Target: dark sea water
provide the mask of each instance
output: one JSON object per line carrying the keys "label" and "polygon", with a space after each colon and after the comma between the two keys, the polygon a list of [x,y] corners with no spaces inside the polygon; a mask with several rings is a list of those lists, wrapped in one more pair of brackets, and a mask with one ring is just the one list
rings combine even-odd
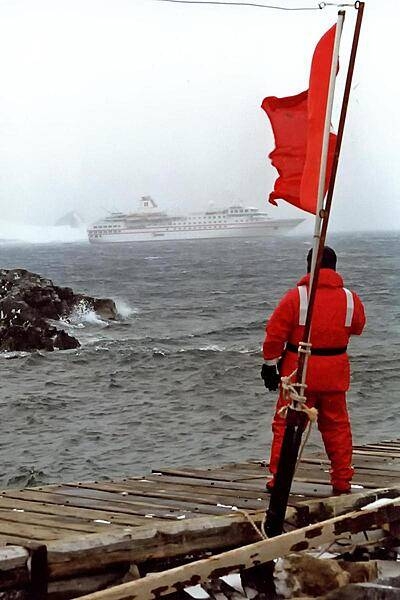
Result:
{"label": "dark sea water", "polygon": [[[232,240],[100,246],[81,244],[62,245],[4,246],[0,248],[2,268],[24,267],[80,292],[117,300],[122,320],[108,325],[89,313],[78,314],[69,329],[82,343],[81,349],[50,353],[41,352],[13,357],[0,355],[2,381],[0,403],[0,479],[3,486],[21,485],[145,473],[160,466],[205,465],[252,458],[266,458],[271,437],[270,423],[276,395],[266,391],[259,376],[265,321],[280,296],[302,276],[309,240],[291,237],[274,240]],[[368,233],[333,237],[329,240],[339,254],[339,268],[347,285],[359,293],[366,305],[368,324],[364,335],[351,341],[353,382],[348,398],[356,444],[399,437],[400,369],[400,235],[372,235]],[[320,444],[318,432],[313,433],[308,448],[314,451]]]}

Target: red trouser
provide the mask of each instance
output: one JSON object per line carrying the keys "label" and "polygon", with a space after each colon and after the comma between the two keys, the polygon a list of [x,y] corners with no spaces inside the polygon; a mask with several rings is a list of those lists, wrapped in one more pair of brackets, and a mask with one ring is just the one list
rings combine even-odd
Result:
{"label": "red trouser", "polygon": [[[315,406],[318,410],[318,428],[322,436],[326,452],[331,463],[331,482],[333,487],[339,490],[345,491],[349,489],[354,470],[352,466],[352,440],[351,429],[346,404],[346,392],[309,392],[307,396],[307,407]],[[280,392],[276,408],[276,412],[272,423],[273,439],[270,458],[269,469],[272,474],[276,474],[285,427],[285,419],[278,414],[278,410],[287,403]]]}

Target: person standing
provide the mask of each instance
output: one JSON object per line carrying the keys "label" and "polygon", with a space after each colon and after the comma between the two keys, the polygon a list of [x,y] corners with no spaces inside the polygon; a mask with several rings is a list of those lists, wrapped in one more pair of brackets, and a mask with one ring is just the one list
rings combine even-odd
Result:
{"label": "person standing", "polygon": [[[354,470],[352,466],[352,433],[346,403],[346,394],[350,384],[350,370],[347,346],[351,335],[361,335],[366,321],[364,306],[356,293],[344,288],[342,276],[336,271],[337,256],[333,248],[324,247],[312,319],[311,336],[311,354],[308,360],[305,394],[308,407],[315,407],[318,411],[318,426],[331,466],[330,475],[334,494],[350,493]],[[308,303],[312,250],[307,255],[307,273],[296,286],[285,294],[267,322],[263,351],[264,363],[261,370],[261,376],[267,389],[274,392],[278,389],[281,377],[290,375],[297,369],[298,345],[302,340]],[[269,469],[272,476],[266,485],[269,492],[273,488],[285,429],[285,419],[280,410],[288,403],[280,390],[272,425],[273,437],[270,456]]]}

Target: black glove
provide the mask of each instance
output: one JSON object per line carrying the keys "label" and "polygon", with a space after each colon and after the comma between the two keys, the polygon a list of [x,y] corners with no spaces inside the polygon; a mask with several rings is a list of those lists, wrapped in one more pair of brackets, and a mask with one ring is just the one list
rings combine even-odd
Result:
{"label": "black glove", "polygon": [[265,387],[270,391],[276,391],[280,383],[280,375],[278,370],[277,365],[268,365],[264,363],[261,370],[261,377],[264,381]]}

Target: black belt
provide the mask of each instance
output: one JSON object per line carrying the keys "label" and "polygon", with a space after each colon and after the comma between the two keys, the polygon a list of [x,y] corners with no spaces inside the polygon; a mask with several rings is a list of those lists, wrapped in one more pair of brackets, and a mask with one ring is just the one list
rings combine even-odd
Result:
{"label": "black belt", "polygon": [[[347,350],[347,345],[346,347],[326,348],[311,348],[311,355],[324,356],[332,356],[344,354]],[[297,353],[298,351],[298,345],[288,342],[286,345],[286,350]]]}

